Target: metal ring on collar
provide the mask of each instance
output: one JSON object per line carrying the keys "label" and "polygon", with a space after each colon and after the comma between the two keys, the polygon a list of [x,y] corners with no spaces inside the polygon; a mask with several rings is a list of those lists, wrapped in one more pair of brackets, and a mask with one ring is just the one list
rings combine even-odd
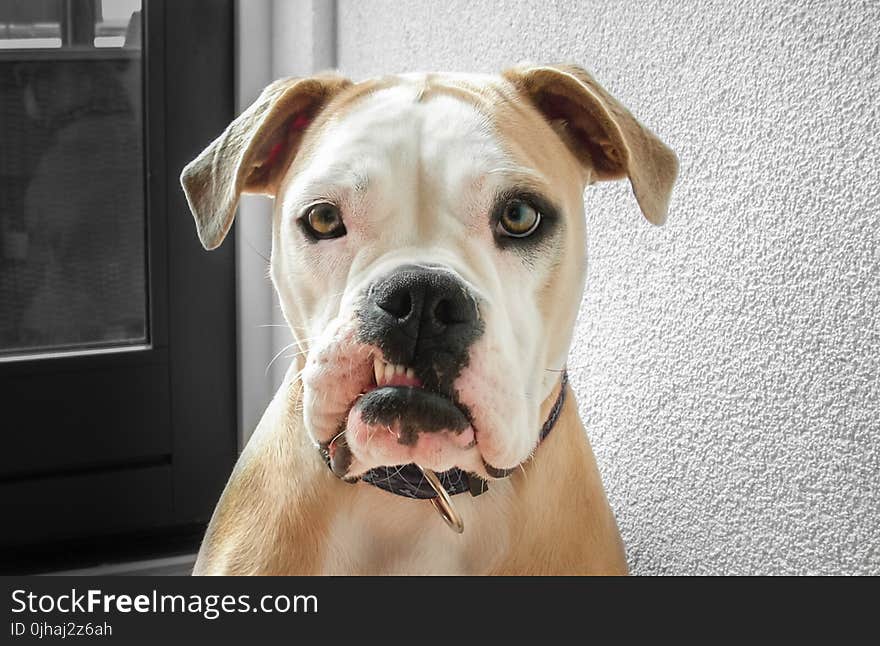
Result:
{"label": "metal ring on collar", "polygon": [[455,508],[451,498],[442,485],[436,474],[431,470],[417,465],[424,475],[431,488],[437,493],[437,497],[429,499],[432,504],[449,527],[458,534],[462,533],[464,527],[462,518]]}

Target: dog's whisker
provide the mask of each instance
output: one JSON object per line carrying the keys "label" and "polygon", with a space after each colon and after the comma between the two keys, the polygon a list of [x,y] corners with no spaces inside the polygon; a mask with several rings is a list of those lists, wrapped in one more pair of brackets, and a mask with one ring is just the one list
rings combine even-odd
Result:
{"label": "dog's whisker", "polygon": [[346,430],[347,429],[343,429],[332,438],[329,443],[331,444],[345,434]]}
{"label": "dog's whisker", "polygon": [[264,375],[268,375],[268,373],[272,365],[283,353],[296,344],[295,342],[287,345],[280,350],[270,361],[265,370]]}
{"label": "dog's whisker", "polygon": [[[285,355],[285,357],[283,358],[290,359],[294,358],[308,354],[308,350],[300,350],[300,351],[289,355]],[[267,369],[268,371],[268,366]]]}
{"label": "dog's whisker", "polygon": [[[255,253],[267,263],[267,265],[271,264],[271,260],[259,251],[251,242],[246,236],[243,239],[246,245]],[[267,269],[268,272],[268,266]]]}
{"label": "dog's whisker", "polygon": [[294,342],[301,343],[309,343],[321,339],[323,335],[318,335],[303,337],[294,335]]}
{"label": "dog's whisker", "polygon": [[297,326],[288,324],[266,324],[265,327],[276,327],[287,328],[293,330],[307,330],[311,328],[304,326]]}

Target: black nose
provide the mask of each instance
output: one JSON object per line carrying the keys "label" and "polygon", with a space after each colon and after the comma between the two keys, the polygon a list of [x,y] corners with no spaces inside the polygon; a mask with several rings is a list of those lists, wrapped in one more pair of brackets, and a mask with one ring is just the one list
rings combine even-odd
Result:
{"label": "black nose", "polygon": [[438,354],[465,358],[469,347],[482,331],[477,302],[464,283],[448,271],[430,266],[403,266],[371,286],[361,315],[364,340],[380,347],[385,355],[386,360],[415,367],[430,362]]}

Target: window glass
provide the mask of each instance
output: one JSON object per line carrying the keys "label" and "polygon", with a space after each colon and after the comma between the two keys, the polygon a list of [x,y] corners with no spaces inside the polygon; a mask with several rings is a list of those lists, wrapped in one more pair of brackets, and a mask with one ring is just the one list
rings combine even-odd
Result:
{"label": "window glass", "polygon": [[145,343],[148,338],[141,36],[141,4],[139,0],[0,0],[0,354]]}

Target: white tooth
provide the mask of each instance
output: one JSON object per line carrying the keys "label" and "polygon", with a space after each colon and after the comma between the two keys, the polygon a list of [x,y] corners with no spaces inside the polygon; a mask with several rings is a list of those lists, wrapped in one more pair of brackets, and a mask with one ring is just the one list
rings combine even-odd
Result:
{"label": "white tooth", "polygon": [[408,368],[405,373],[406,377],[410,379],[414,379],[415,378],[415,374],[413,369],[412,368]]}
{"label": "white tooth", "polygon": [[396,363],[395,368],[395,372],[397,375],[401,375],[405,374],[406,370],[405,366]]}
{"label": "white tooth", "polygon": [[394,364],[388,364],[384,365],[384,381],[386,382],[391,381],[395,373]]}
{"label": "white tooth", "polygon": [[383,362],[378,358],[374,356],[374,375],[377,386],[381,383],[384,372]]}

